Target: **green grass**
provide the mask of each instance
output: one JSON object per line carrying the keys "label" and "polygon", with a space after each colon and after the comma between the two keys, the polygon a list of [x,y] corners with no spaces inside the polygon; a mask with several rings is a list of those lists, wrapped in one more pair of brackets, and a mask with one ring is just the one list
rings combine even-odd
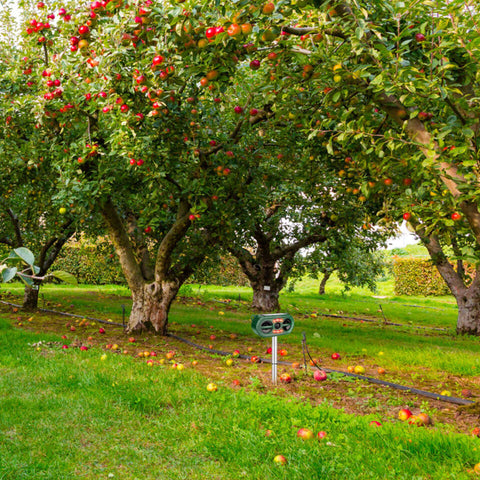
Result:
{"label": "green grass", "polygon": [[[0,474],[0,480],[43,479],[166,479],[303,479],[308,478],[337,479],[470,479],[466,471],[479,461],[478,439],[439,430],[424,429],[397,423],[387,423],[378,429],[368,425],[372,418],[347,415],[324,403],[315,407],[292,400],[227,388],[219,382],[219,391],[210,394],[205,387],[209,379],[188,369],[182,372],[160,367],[150,368],[131,357],[110,353],[104,362],[100,358],[103,351],[95,348],[83,353],[77,349],[43,348],[39,351],[28,345],[41,340],[54,340],[59,338],[12,328],[9,320],[0,317]],[[299,426],[328,432],[326,441],[303,442],[295,437]],[[273,456],[284,454],[289,463],[283,467],[274,465]],[[265,437],[265,428],[273,431],[273,436]]]}
{"label": "green grass", "polygon": [[[480,373],[480,342],[478,338],[458,337],[454,334],[457,310],[452,297],[398,297],[374,298],[373,294],[357,289],[342,293],[338,282],[332,282],[326,295],[320,297],[316,293],[316,283],[308,278],[298,284],[295,292],[281,294],[281,303],[295,318],[296,326],[292,334],[281,339],[284,344],[300,345],[303,331],[307,334],[307,341],[315,357],[338,351],[344,359],[338,364],[344,367],[353,362],[361,362],[399,371],[414,371],[421,367],[421,376],[434,377],[445,374],[473,377]],[[214,306],[214,311],[198,307],[194,302],[190,305],[175,303],[171,312],[170,320],[181,325],[197,324],[206,326],[213,325],[219,328],[246,336],[252,336],[250,325],[251,312],[247,309],[252,293],[246,288],[188,285],[183,288],[183,294],[200,298]],[[125,304],[128,312],[131,305],[128,288],[117,286],[82,286],[76,287],[47,285],[41,289],[46,299],[53,307],[60,301],[63,309],[70,304],[74,305],[73,312],[121,321],[121,305]],[[383,316],[379,310],[380,304],[388,321],[402,323],[404,327],[387,326],[321,317],[321,313],[366,316],[382,320]],[[410,324],[446,328],[445,333],[411,328]],[[221,302],[231,298],[231,304],[240,308],[232,312],[227,310],[228,306]],[[8,289],[20,294],[22,285],[8,285]],[[318,318],[311,318],[311,312],[318,312]],[[226,316],[217,315],[220,310],[225,310]]]}

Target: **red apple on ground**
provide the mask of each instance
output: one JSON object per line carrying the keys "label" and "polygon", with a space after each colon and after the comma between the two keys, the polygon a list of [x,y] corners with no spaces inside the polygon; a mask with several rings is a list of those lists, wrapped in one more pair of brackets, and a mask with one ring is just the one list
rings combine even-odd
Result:
{"label": "red apple on ground", "polygon": [[331,356],[332,359],[335,360],[340,360],[341,358],[340,354],[337,353],[333,353]]}
{"label": "red apple on ground", "polygon": [[101,334],[105,334],[106,332],[104,328],[102,327],[100,328],[99,329],[99,333]]}
{"label": "red apple on ground", "polygon": [[216,335],[213,335],[213,333],[210,337],[209,336],[210,340],[212,340],[212,341],[216,339]]}
{"label": "red apple on ground", "polygon": [[88,349],[88,347],[83,345],[81,347],[80,345],[80,350],[83,351],[87,351]]}
{"label": "red apple on ground", "polygon": [[412,412],[409,409],[405,408],[403,409],[401,409],[398,414],[398,418],[402,421],[406,421],[407,420],[412,416]]}
{"label": "red apple on ground", "polygon": [[261,361],[259,357],[255,355],[253,355],[252,357],[251,355],[250,361],[253,363],[260,363]]}
{"label": "red apple on ground", "polygon": [[372,426],[379,427],[383,425],[378,421],[371,421],[370,424]]}
{"label": "red apple on ground", "polygon": [[286,373],[282,373],[279,378],[281,382],[286,383],[290,383],[292,382],[292,378],[290,374]]}
{"label": "red apple on ground", "polygon": [[313,431],[307,428],[300,428],[297,432],[297,436],[298,438],[302,438],[304,440],[309,440],[314,438],[314,436],[315,436]]}
{"label": "red apple on ground", "polygon": [[319,433],[318,431],[317,438],[319,440],[321,440],[327,436],[327,433],[324,431],[320,431]]}
{"label": "red apple on ground", "polygon": [[135,341],[135,338],[131,337],[129,337],[128,341],[131,343],[135,343],[136,339]]}
{"label": "red apple on ground", "polygon": [[324,381],[328,379],[326,372],[322,370],[315,370],[314,374],[313,376],[316,381]]}
{"label": "red apple on ground", "polygon": [[284,349],[281,349],[279,352],[280,356],[285,356],[289,353]]}
{"label": "red apple on ground", "polygon": [[234,379],[232,382],[232,385],[235,386],[240,386],[240,381],[238,379]]}
{"label": "red apple on ground", "polygon": [[431,418],[428,414],[424,413],[421,413],[417,415],[418,422],[422,425],[426,426],[427,425],[432,425],[433,423],[432,419]]}
{"label": "red apple on ground", "polygon": [[273,460],[276,464],[281,465],[285,465],[287,463],[287,459],[282,455],[276,455]]}

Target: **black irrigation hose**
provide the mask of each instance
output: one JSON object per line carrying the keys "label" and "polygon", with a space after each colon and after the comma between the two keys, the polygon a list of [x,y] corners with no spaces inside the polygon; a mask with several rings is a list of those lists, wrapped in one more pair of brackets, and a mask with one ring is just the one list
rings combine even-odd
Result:
{"label": "black irrigation hose", "polygon": [[[124,325],[119,323],[109,321],[87,316],[70,313],[65,312],[61,312],[54,310],[39,308],[38,310],[42,312],[48,313],[52,313],[64,316],[86,319],[94,321],[105,324],[117,326],[124,327]],[[22,308],[22,305],[15,304],[8,302],[4,301],[0,301],[0,303],[18,308]]]}
{"label": "black irrigation hose", "polygon": [[[355,378],[367,381],[374,384],[386,386],[429,398],[459,405],[470,405],[476,403],[469,400],[437,394],[431,392],[425,391],[411,387],[407,387],[402,385],[370,377],[347,372],[324,368],[321,369],[330,373],[336,373]],[[167,333],[168,336],[198,349],[224,356],[231,356],[231,352],[227,352],[206,347],[195,343],[173,334]],[[292,366],[292,362],[281,361],[277,361],[277,364],[288,366]],[[305,342],[305,349],[308,355],[316,367],[320,369],[320,368],[313,360],[309,352]],[[266,363],[271,363],[273,362],[269,359],[260,358],[261,362]],[[250,359],[250,357],[246,355],[238,355],[237,358]]]}
{"label": "black irrigation hose", "polygon": [[419,329],[427,330],[444,331],[448,331],[448,328],[435,327],[423,326],[404,324],[392,322],[382,322],[378,320],[371,319],[359,317],[354,317],[332,314],[317,313],[317,315],[325,317],[338,318],[357,321],[374,323],[384,325],[405,327]]}
{"label": "black irrigation hose", "polygon": [[[347,372],[335,370],[327,368],[322,368],[325,372],[342,374],[342,375],[367,381],[374,384],[390,387],[429,398],[459,405],[470,405],[476,403],[472,401],[455,397],[446,396],[405,386],[391,382],[374,378]],[[208,351],[208,352],[224,356],[231,356],[231,352],[228,352],[209,348],[195,343],[171,333],[167,333],[168,336],[191,346],[197,349]],[[111,322],[92,317],[46,309],[38,309],[43,312],[57,314],[59,315],[80,318],[84,318],[101,323],[123,327],[123,325],[115,322]],[[321,369],[312,358],[308,349],[304,335],[304,347],[306,352],[316,368]],[[292,366],[292,362],[288,362],[279,360],[276,364],[288,366]],[[3,304],[21,308],[21,305],[0,301]],[[260,358],[261,362],[271,364],[273,360]],[[249,360],[250,356],[239,354],[238,358]]]}
{"label": "black irrigation hose", "polygon": [[318,365],[312,357],[307,346],[305,333],[303,333],[303,339],[302,343],[313,366],[320,370],[331,373],[340,373],[347,376],[364,380],[379,385],[391,387],[400,390],[438,400],[461,405],[470,405],[476,402],[460,398],[442,395],[405,386],[391,382],[348,372],[339,371],[327,368],[323,368]]}

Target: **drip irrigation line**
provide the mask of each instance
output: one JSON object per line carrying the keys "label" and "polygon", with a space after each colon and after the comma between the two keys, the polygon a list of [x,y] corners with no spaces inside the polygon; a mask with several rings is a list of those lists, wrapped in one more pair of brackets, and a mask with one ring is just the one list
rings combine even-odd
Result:
{"label": "drip irrigation line", "polygon": [[[315,367],[329,373],[335,373],[369,382],[375,384],[392,388],[429,398],[459,405],[470,405],[476,403],[469,400],[437,394],[411,387],[407,387],[399,384],[362,375],[326,368],[321,368],[311,357],[306,341],[306,337],[304,333],[304,339],[302,342],[302,347],[309,357]],[[197,349],[224,356],[231,356],[231,352],[213,349],[197,344],[172,333],[167,333],[167,336],[189,345]],[[46,309],[39,309],[39,311],[77,318],[83,318],[105,324],[117,326],[124,328],[122,324],[92,317]],[[292,366],[292,362],[279,360],[276,364],[287,366]],[[0,300],[0,303],[21,308],[23,307],[20,305]],[[262,363],[272,364],[272,359],[259,358]],[[247,360],[252,358],[246,355],[240,354],[236,357]]]}
{"label": "drip irrigation line", "polygon": [[[327,368],[321,368],[325,372],[341,374],[345,376],[363,380],[375,384],[390,387],[399,390],[429,398],[459,405],[470,405],[476,403],[472,401],[460,398],[442,395],[398,384],[395,383],[366,376]],[[231,352],[228,352],[209,348],[190,341],[171,333],[167,333],[168,336],[198,349],[224,356],[231,356]],[[312,361],[317,368],[320,369],[320,367],[315,363],[310,355],[305,339],[304,345],[305,350]],[[281,361],[277,361],[277,364],[288,366],[292,366],[292,362]],[[272,363],[271,359],[260,358],[260,361],[264,363],[270,364]],[[237,358],[249,360],[249,356],[240,354]]]}
{"label": "drip irrigation line", "polygon": [[[105,324],[117,326],[124,328],[123,324],[106,320],[98,319],[98,318],[81,315],[53,310],[49,309],[39,308],[38,310],[42,312],[56,314],[70,317],[86,319],[94,321]],[[4,301],[0,301],[0,303],[18,308],[22,308],[22,305],[12,303]]]}
{"label": "drip irrigation line", "polygon": [[[317,315],[325,317],[338,318],[357,321],[366,322],[384,325],[405,327],[419,329],[427,330],[444,331],[448,331],[448,328],[436,327],[424,326],[412,325],[386,321],[382,322],[378,320],[371,319],[359,317],[353,317],[341,315],[331,314],[318,313]],[[306,316],[310,314],[305,313]]]}

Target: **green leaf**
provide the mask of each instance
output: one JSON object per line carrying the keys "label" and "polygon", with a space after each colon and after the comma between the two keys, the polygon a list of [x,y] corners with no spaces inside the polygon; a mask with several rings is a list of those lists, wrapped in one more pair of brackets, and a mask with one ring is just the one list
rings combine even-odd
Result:
{"label": "green leaf", "polygon": [[26,263],[30,266],[34,267],[34,261],[35,261],[33,253],[28,249],[24,247],[21,247],[14,249],[15,254],[19,257]]}
{"label": "green leaf", "polygon": [[2,271],[2,281],[5,283],[9,282],[10,280],[14,278],[17,273],[17,268],[15,267],[11,267],[13,268],[7,268]]}
{"label": "green leaf", "polygon": [[78,284],[77,280],[74,275],[71,274],[67,272],[58,270],[60,271],[56,271],[49,273],[51,274],[47,275],[58,279],[64,282],[72,285],[76,285]]}

